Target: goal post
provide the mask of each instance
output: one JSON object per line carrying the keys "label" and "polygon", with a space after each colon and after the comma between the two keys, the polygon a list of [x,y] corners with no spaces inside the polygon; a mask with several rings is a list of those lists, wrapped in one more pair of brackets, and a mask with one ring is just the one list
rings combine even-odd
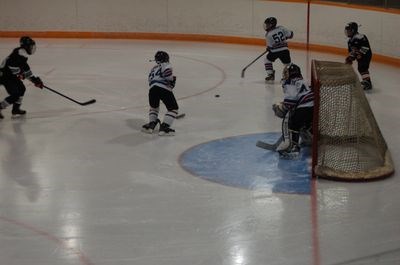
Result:
{"label": "goal post", "polygon": [[313,60],[311,64],[311,83],[315,98],[313,124],[312,171],[313,177],[319,177],[329,179],[349,181],[365,181],[388,177],[395,171],[390,152],[380,130],[356,73],[351,65],[335,62]]}

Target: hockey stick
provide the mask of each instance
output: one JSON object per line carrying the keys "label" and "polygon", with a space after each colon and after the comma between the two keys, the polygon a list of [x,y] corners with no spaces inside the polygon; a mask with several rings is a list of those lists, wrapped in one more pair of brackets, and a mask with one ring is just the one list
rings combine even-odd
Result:
{"label": "hockey stick", "polygon": [[174,118],[178,119],[181,119],[185,117],[187,115],[185,113],[181,113],[179,114]]}
{"label": "hockey stick", "polygon": [[45,86],[42,86],[45,88],[49,90],[54,93],[55,93],[76,103],[83,106],[92,104],[96,102],[95,98],[88,101],[84,102],[80,102],[73,99],[53,89],[49,87]]}
{"label": "hockey stick", "polygon": [[276,149],[282,141],[283,139],[281,136],[275,143],[271,144],[261,141],[257,141],[256,146],[264,149],[272,151],[276,151]]}
{"label": "hockey stick", "polygon": [[241,78],[244,78],[246,69],[249,67],[254,63],[260,58],[267,53],[267,50],[266,50],[255,59],[242,69],[241,76]]}

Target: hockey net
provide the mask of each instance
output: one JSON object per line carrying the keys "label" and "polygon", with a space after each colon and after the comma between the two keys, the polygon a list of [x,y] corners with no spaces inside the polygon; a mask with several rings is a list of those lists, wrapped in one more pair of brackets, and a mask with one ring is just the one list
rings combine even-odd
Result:
{"label": "hockey net", "polygon": [[364,181],[387,177],[394,173],[394,168],[391,156],[360,83],[357,75],[351,66],[343,63],[312,60],[311,68],[312,82],[315,99],[313,126],[313,177],[319,177],[331,179],[353,181]]}

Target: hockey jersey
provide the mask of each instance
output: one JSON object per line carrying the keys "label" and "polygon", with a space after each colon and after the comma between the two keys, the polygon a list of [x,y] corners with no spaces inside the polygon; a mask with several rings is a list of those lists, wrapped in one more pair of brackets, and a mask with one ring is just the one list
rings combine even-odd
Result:
{"label": "hockey jersey", "polygon": [[272,52],[277,52],[285,50],[289,49],[288,48],[287,39],[289,39],[293,37],[293,32],[289,30],[282,26],[278,26],[273,29],[267,32],[266,33],[265,38],[266,36],[266,43],[269,51]]}
{"label": "hockey jersey", "polygon": [[363,34],[358,33],[353,36],[354,37],[349,38],[348,43],[348,50],[350,54],[350,56],[357,57],[357,55],[362,55],[360,56],[367,55],[372,55],[372,53],[368,38]]}
{"label": "hockey jersey", "polygon": [[171,64],[167,62],[163,63],[158,64],[152,68],[150,72],[148,77],[149,87],[157,86],[166,89],[170,91],[172,91],[173,87],[172,82],[173,84],[173,70]]}
{"label": "hockey jersey", "polygon": [[23,78],[21,79],[28,78],[29,78],[33,76],[32,72],[27,62],[28,58],[28,55],[24,49],[20,47],[14,49],[12,53],[5,59],[3,61],[0,66],[0,70],[2,73],[3,78],[16,77]]}
{"label": "hockey jersey", "polygon": [[299,77],[300,78],[295,78],[287,80],[282,84],[283,88],[284,95],[284,99],[283,104],[290,110],[297,108],[308,107],[313,107],[314,95],[310,87],[306,83],[304,79]]}

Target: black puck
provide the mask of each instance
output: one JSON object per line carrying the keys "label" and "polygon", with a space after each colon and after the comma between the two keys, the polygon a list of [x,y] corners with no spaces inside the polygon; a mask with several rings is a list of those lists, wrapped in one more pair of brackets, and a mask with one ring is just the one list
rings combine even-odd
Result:
{"label": "black puck", "polygon": [[220,97],[220,95],[218,94],[216,94],[215,97]]}

